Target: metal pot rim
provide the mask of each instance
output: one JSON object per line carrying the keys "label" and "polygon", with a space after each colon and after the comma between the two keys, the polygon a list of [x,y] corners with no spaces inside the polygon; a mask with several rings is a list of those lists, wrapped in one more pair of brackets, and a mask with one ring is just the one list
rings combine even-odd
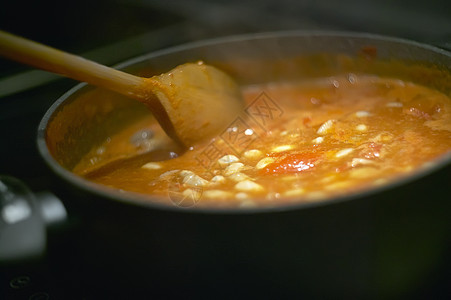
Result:
{"label": "metal pot rim", "polygon": [[[39,124],[37,132],[37,147],[41,156],[52,171],[72,185],[87,192],[110,200],[138,206],[145,208],[181,213],[202,214],[223,214],[228,215],[285,212],[331,205],[372,196],[418,180],[451,165],[451,151],[441,158],[430,168],[419,170],[411,175],[381,186],[368,189],[353,194],[334,197],[315,202],[288,204],[270,207],[240,208],[207,208],[201,207],[185,208],[152,202],[152,196],[121,192],[94,183],[84,179],[63,168],[51,155],[46,143],[46,134],[47,126],[53,115],[73,94],[87,86],[87,83],[80,83],[58,98],[44,115]],[[297,30],[293,31],[287,31],[245,34],[211,39],[189,43],[149,53],[126,61],[115,66],[119,70],[146,60],[168,54],[217,44],[233,42],[241,42],[253,40],[286,37],[316,37],[362,38],[396,43],[418,47],[439,54],[451,57],[451,53],[447,51],[433,46],[399,38],[366,33],[327,31],[310,31]]]}

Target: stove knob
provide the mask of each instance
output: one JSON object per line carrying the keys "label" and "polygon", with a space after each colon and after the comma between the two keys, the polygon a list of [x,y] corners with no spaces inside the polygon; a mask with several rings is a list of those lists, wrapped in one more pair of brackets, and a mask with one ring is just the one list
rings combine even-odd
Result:
{"label": "stove knob", "polygon": [[32,192],[20,181],[12,177],[0,175],[0,263],[4,264],[19,261],[23,261],[40,257],[45,252],[46,240],[46,233],[45,222],[42,216],[38,202]]}

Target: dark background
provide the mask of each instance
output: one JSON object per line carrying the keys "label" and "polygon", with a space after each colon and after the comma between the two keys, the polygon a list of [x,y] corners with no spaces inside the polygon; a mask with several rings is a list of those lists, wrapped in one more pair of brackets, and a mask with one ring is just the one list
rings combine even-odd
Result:
{"label": "dark background", "polygon": [[[104,60],[111,64],[137,54],[143,53],[172,44],[212,37],[249,32],[301,29],[339,30],[369,32],[406,38],[445,47],[451,44],[451,3],[445,0],[414,1],[408,0],[343,0],[339,1],[327,0],[281,0],[277,1],[221,0],[168,1],[156,0],[102,0],[92,1],[84,0],[69,2],[65,1],[45,0],[38,1],[27,0],[23,1],[3,1],[0,5],[0,28],[78,54],[86,54],[90,51],[130,39],[138,38],[141,43],[131,44],[124,43],[122,49],[111,58],[112,54],[105,54],[95,58],[100,61]],[[0,69],[0,76],[6,76],[23,68],[1,60]],[[145,35],[152,32],[156,35]],[[101,58],[105,55],[109,58]]]}
{"label": "dark background", "polygon": [[[27,0],[22,1],[4,0],[0,2],[0,28],[94,60],[107,65],[113,65],[131,57],[178,44],[209,38],[244,33],[299,29],[306,30],[334,30],[366,32],[405,38],[430,44],[451,50],[451,1],[443,0],[416,1],[406,0],[380,0],[376,1],[362,0],[303,0],[256,1],[244,0],[213,1],[201,0],[190,1],[150,0],[79,0],[75,1]],[[36,129],[43,114],[53,102],[77,82],[65,79],[12,62],[0,59],[0,173],[14,176],[22,180],[35,191],[51,189],[53,183],[47,169],[37,154],[35,143]],[[34,278],[34,290],[8,290],[10,299],[26,299],[35,291],[45,291],[51,294],[62,293],[61,286],[54,283],[54,276],[45,261],[37,267],[14,269],[2,278],[1,287],[9,287],[8,282],[15,276],[27,274]]]}

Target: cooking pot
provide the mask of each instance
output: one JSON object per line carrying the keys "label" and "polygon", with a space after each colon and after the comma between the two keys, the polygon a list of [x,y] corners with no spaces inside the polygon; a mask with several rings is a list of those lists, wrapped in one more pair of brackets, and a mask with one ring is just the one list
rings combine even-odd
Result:
{"label": "cooking pot", "polygon": [[[330,298],[348,297],[352,298],[407,297],[421,293],[449,268],[451,244],[450,155],[443,157],[435,167],[419,171],[407,178],[359,193],[314,203],[289,205],[279,207],[239,209],[189,208],[158,204],[149,197],[131,194],[95,184],[73,174],[71,170],[88,151],[131,122],[150,112],[140,103],[81,83],[58,99],[45,115],[39,125],[37,143],[41,155],[58,179],[53,191],[61,198],[69,213],[83,220],[84,233],[73,245],[85,260],[79,267],[86,284],[99,290],[101,295],[116,296],[119,285],[129,293],[145,291],[150,296],[172,297],[239,298],[299,296]],[[282,32],[239,36],[194,43],[148,54],[121,64],[118,68],[143,76],[158,74],[184,62],[201,60],[225,70],[242,85],[356,73],[363,73],[400,78],[431,87],[451,96],[451,54],[443,50],[409,41],[366,34],[317,32]]]}

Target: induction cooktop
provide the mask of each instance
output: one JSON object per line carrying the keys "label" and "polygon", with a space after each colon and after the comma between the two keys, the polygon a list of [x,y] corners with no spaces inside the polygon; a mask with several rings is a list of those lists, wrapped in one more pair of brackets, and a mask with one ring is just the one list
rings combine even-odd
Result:
{"label": "induction cooktop", "polygon": [[[140,0],[90,1],[86,0],[69,2],[48,0],[38,1],[3,1],[0,5],[0,29],[12,32],[72,52],[108,65],[113,65],[131,57],[175,45],[203,39],[235,34],[255,32],[299,29],[312,30],[338,30],[368,32],[407,38],[435,45],[444,48],[451,48],[451,9],[449,1],[430,0],[424,3],[401,0],[396,2],[387,0],[369,1],[346,0],[298,1],[285,0],[256,2],[248,0],[212,1],[202,0],[186,1]],[[51,191],[54,184],[49,171],[39,156],[35,144],[37,126],[41,118],[50,105],[76,82],[0,59],[0,173],[18,178],[34,192]],[[102,299],[108,283],[99,278],[97,282],[85,283],[82,279],[89,267],[83,266],[83,257],[77,250],[76,244],[83,242],[83,223],[68,212],[69,218],[64,226],[55,226],[48,229],[48,241],[44,255],[34,260],[15,263],[0,267],[0,299]],[[436,275],[421,289],[417,299],[432,299],[451,294],[451,273],[447,272]],[[129,294],[126,286],[108,287],[117,297],[126,298]]]}

